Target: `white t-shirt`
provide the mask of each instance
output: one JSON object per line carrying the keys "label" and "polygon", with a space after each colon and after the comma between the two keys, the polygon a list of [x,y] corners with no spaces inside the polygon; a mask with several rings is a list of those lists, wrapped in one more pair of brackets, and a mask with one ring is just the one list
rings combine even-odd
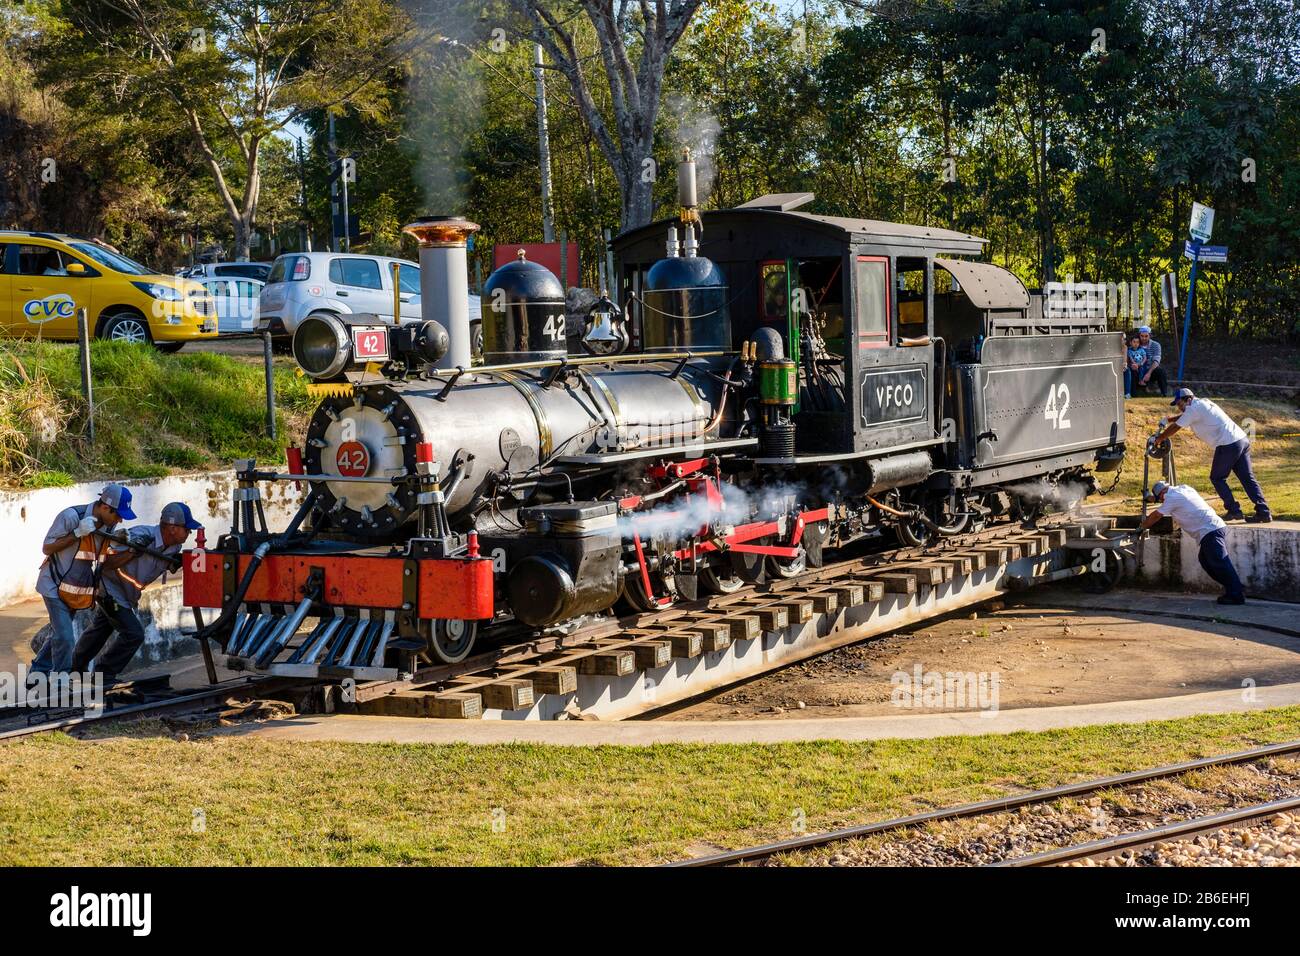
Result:
{"label": "white t-shirt", "polygon": [[1189,535],[1199,544],[1206,534],[1225,527],[1225,523],[1204,500],[1196,490],[1188,485],[1177,485],[1168,489],[1162,502],[1158,503],[1155,510],[1160,514],[1171,517],[1185,533]]}
{"label": "white t-shirt", "polygon": [[1198,438],[1213,448],[1246,439],[1246,434],[1215,402],[1206,399],[1196,398],[1178,418],[1176,423],[1181,427],[1190,428]]}

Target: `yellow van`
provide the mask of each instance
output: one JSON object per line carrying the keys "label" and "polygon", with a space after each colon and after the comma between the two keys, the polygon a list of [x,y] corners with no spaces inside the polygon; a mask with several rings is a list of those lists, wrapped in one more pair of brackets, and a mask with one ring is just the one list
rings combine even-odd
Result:
{"label": "yellow van", "polygon": [[78,334],[76,310],[86,307],[90,333],[98,338],[153,344],[163,351],[175,352],[188,341],[216,337],[217,321],[212,297],[198,282],[160,274],[98,243],[59,234],[40,232],[0,231],[0,334],[12,337],[76,340]]}

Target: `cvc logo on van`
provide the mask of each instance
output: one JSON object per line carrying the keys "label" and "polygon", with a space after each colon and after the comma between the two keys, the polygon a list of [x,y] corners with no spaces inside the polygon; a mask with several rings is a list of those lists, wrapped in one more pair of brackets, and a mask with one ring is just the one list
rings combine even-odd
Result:
{"label": "cvc logo on van", "polygon": [[42,299],[28,300],[23,307],[23,312],[29,322],[35,324],[43,324],[56,318],[69,318],[74,315],[76,307],[74,299],[66,293],[58,293]]}

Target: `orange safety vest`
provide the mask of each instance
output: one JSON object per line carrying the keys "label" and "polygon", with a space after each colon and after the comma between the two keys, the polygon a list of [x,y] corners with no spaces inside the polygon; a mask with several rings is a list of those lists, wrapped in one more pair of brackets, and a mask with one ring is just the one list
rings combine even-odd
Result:
{"label": "orange safety vest", "polygon": [[57,582],[58,593],[62,601],[73,611],[88,608],[93,604],[99,581],[101,560],[108,541],[102,537],[98,538],[93,534],[80,538],[74,558],[68,571],[60,578],[57,571],[58,563],[51,554],[46,560],[51,562],[51,570]]}

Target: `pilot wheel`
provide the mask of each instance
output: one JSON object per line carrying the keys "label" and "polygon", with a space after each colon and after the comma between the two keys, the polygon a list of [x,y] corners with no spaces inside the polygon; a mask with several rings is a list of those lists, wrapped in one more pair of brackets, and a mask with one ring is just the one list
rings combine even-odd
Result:
{"label": "pilot wheel", "polygon": [[458,663],[467,657],[475,641],[478,622],[454,619],[450,620],[437,619],[430,622],[430,631],[427,642],[428,654],[434,661],[451,664]]}

